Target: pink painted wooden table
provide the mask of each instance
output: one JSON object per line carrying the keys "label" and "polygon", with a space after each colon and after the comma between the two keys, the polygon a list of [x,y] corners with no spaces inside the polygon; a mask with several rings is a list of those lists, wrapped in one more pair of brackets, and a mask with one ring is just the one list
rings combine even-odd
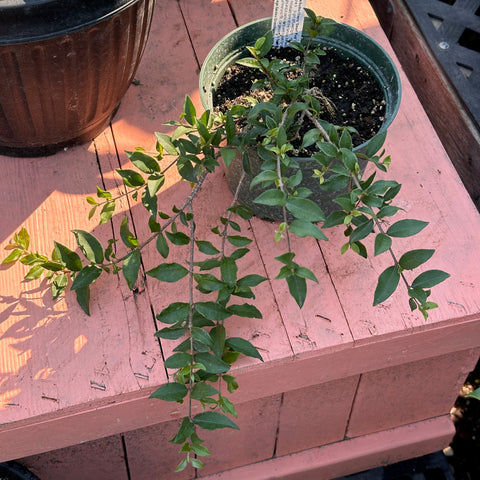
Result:
{"label": "pink painted wooden table", "polygon": [[[419,235],[400,244],[400,249],[432,245],[438,250],[428,266],[449,271],[451,278],[433,291],[439,307],[425,324],[422,317],[409,311],[405,292],[400,291],[379,307],[371,307],[376,276],[387,266],[388,259],[367,261],[353,254],[338,256],[343,231],[335,230],[331,242],[299,241],[300,262],[313,266],[320,283],[312,287],[304,307],[300,312],[287,294],[284,283],[266,281],[258,290],[257,305],[264,314],[263,321],[232,321],[227,328],[250,338],[262,353],[265,363],[244,359],[235,373],[241,386],[232,399],[238,404],[240,431],[205,436],[214,453],[199,476],[228,479],[326,479],[435,450],[447,444],[453,430],[447,414],[466,375],[480,354],[480,218],[405,76],[402,72],[403,103],[388,135],[386,147],[393,157],[391,174],[404,185],[398,201],[408,218],[429,219],[432,223]],[[92,317],[85,317],[72,295],[54,304],[39,283],[22,283],[22,268],[0,271],[0,461],[20,458],[44,479],[187,479],[191,473],[170,474],[178,461],[177,447],[168,443],[183,412],[178,405],[148,399],[151,392],[168,380],[161,356],[173,347],[155,341],[154,314],[187,292],[179,287],[170,290],[144,277],[135,293],[128,290],[121,279],[101,279],[93,290]],[[120,184],[115,168],[129,165],[123,150],[154,146],[153,131],[162,129],[162,122],[177,117],[187,92],[200,108],[197,82],[199,65],[215,42],[238,24],[271,15],[273,3],[248,0],[165,0],[157,4],[151,36],[138,75],[139,84],[131,86],[111,126],[93,142],[46,158],[26,159],[0,157],[3,185],[0,197],[0,250],[24,224],[33,235],[33,248],[49,252],[55,239],[74,248],[73,228],[91,230],[104,239],[117,232],[124,213],[116,215],[111,224],[97,229],[87,218],[89,207],[83,197],[94,194],[97,184],[115,192]],[[393,54],[367,0],[312,0],[306,4],[318,13],[361,28]],[[204,221],[196,226],[205,235],[232,197],[221,172],[208,180],[209,199],[196,207],[203,210]],[[250,224],[257,242],[245,264],[246,270],[264,264],[265,275],[274,275],[271,225],[254,218]],[[158,201],[166,207],[179,202],[189,187],[172,174]],[[141,229],[142,207],[122,205],[137,229]],[[145,269],[157,265],[154,250],[144,254]]]}

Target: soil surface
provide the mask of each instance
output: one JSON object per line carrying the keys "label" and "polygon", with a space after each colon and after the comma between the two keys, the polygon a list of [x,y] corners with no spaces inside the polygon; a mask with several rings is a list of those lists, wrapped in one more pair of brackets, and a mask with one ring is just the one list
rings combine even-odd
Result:
{"label": "soil surface", "polygon": [[[358,135],[353,136],[354,146],[359,145],[376,134],[384,121],[385,101],[382,90],[374,76],[352,58],[344,58],[332,47],[326,47],[324,55],[320,56],[320,64],[310,73],[310,87],[328,99],[323,116],[325,120],[338,126],[352,126],[358,131]],[[235,64],[228,68],[218,86],[214,100],[214,104],[219,110],[224,111],[236,104],[250,105],[251,97],[260,102],[269,100],[272,96],[272,91],[268,88],[251,90],[252,84],[257,80],[262,80],[266,77],[258,70]],[[268,55],[268,59],[279,58],[291,64],[300,62],[299,52],[291,48],[272,49]],[[305,125],[304,131],[311,129],[314,125]],[[295,71],[288,74],[295,77]]]}

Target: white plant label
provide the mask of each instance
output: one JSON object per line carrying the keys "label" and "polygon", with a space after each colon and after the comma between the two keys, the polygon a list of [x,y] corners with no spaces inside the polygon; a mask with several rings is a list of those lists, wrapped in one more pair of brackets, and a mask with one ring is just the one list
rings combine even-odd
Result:
{"label": "white plant label", "polygon": [[274,47],[286,47],[293,41],[300,41],[302,32],[304,17],[304,11],[306,0],[275,0],[274,5],[272,21],[272,28],[274,39]]}

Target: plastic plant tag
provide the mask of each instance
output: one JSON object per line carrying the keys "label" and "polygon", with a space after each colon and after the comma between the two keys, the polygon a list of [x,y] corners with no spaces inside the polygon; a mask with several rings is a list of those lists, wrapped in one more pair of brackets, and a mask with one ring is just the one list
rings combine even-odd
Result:
{"label": "plastic plant tag", "polygon": [[272,21],[272,29],[274,37],[274,47],[287,47],[293,41],[300,41],[302,32],[304,17],[304,8],[307,0],[275,0]]}

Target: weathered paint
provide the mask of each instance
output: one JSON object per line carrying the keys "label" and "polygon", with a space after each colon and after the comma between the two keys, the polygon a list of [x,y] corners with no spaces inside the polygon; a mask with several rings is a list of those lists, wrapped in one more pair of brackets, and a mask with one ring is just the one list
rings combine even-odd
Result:
{"label": "weathered paint", "polygon": [[[310,294],[301,312],[289,298],[285,284],[265,281],[257,291],[257,305],[264,313],[264,320],[228,321],[232,335],[246,335],[259,349],[266,362],[243,358],[235,372],[241,387],[234,396],[241,414],[242,432],[229,432],[212,438],[222,454],[203,472],[207,474],[302,449],[306,451],[237,470],[249,475],[211,478],[268,478],[268,469],[280,468],[277,478],[306,478],[310,462],[313,478],[329,478],[441,448],[453,430],[445,418],[424,420],[447,412],[465,372],[474,365],[480,343],[479,262],[480,219],[405,76],[401,71],[403,92],[401,109],[388,134],[386,147],[393,157],[391,172],[404,186],[398,200],[410,218],[429,219],[431,223],[419,236],[399,243],[401,249],[432,245],[438,250],[429,265],[449,271],[453,277],[433,291],[439,306],[426,324],[421,316],[409,313],[405,291],[376,308],[371,307],[375,277],[388,263],[388,257],[366,260],[349,253],[339,256],[342,229],[332,229],[330,242],[298,241],[297,259],[315,269],[320,284],[310,285]],[[168,478],[166,471],[177,462],[175,448],[165,442],[186,407],[147,399],[150,393],[167,379],[151,313],[186,295],[182,284],[168,290],[157,282],[143,281],[136,292],[129,292],[122,281],[100,279],[93,290],[92,317],[84,316],[71,295],[53,305],[37,283],[21,284],[22,269],[14,268],[0,272],[0,462],[112,436],[116,459],[121,456],[118,434],[125,432],[125,442],[134,480],[149,472],[151,478]],[[193,2],[168,0],[158,3],[151,35],[138,75],[139,84],[130,87],[111,126],[90,145],[73,148],[52,157],[37,159],[0,158],[0,168],[6,186],[0,195],[0,250],[24,224],[34,236],[33,249],[49,252],[54,238],[73,248],[72,228],[92,230],[105,240],[112,232],[86,220],[89,207],[83,199],[103,183],[113,192],[122,185],[114,169],[129,165],[124,151],[140,146],[155,148],[154,130],[169,131],[161,123],[179,114],[187,92],[199,110],[198,66],[212,45],[236,24],[226,0]],[[365,30],[393,55],[367,0],[330,2],[321,0],[306,3],[317,12]],[[204,221],[197,223],[197,234],[206,239],[219,214],[233,199],[220,172],[210,178],[195,207]],[[256,240],[251,253],[241,260],[247,274],[263,264],[266,275],[276,276],[275,255],[284,251],[281,244],[272,246],[272,225],[254,218],[245,228],[251,228]],[[230,4],[239,24],[271,14],[272,1],[231,0]],[[317,410],[326,404],[332,415],[323,435],[296,433],[295,426],[317,425],[318,417],[309,422],[308,408],[313,404]],[[165,209],[181,202],[189,186],[172,173],[159,200]],[[122,202],[120,212],[113,217],[112,228],[116,234],[125,213],[143,237],[144,208]],[[419,397],[428,402],[431,387],[437,403],[428,404],[420,417],[408,401],[427,374],[431,375]],[[381,399],[390,385],[395,385],[395,420],[383,424],[380,414],[393,414]],[[71,447],[68,468],[72,473],[84,469],[84,460],[77,460],[82,448]],[[88,444],[90,453],[101,458],[108,451],[101,440]],[[146,249],[144,260],[146,270],[158,264],[154,249]],[[376,424],[360,421],[369,404],[375,405]],[[333,406],[328,406],[339,385],[345,386],[344,396]],[[62,471],[52,469],[52,480],[64,478]],[[236,459],[231,445],[238,442],[241,453]],[[319,450],[310,447],[333,441],[339,441]],[[38,456],[28,464],[37,465],[48,457]],[[340,441],[344,429],[354,440]],[[166,355],[173,348],[167,341],[162,346]],[[261,448],[251,437],[262,438]],[[156,464],[159,449],[164,452]]]}

